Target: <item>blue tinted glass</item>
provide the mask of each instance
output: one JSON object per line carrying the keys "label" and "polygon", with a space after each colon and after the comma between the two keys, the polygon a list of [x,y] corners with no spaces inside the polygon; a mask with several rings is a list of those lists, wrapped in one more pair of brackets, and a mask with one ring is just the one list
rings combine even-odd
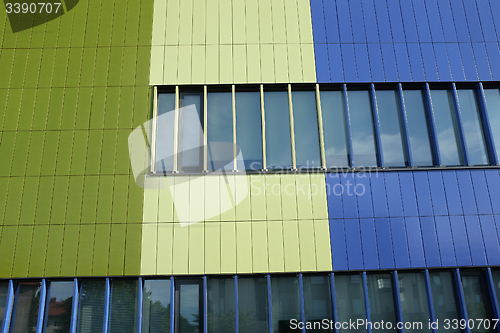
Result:
{"label": "blue tinted glass", "polygon": [[[460,319],[457,296],[456,295],[453,275],[450,271],[442,272],[434,272],[430,271],[430,280],[433,303],[436,320],[442,323],[448,318],[451,322],[455,319]],[[454,330],[451,326],[447,331],[454,332],[462,332],[458,329]]]}
{"label": "blue tinted glass", "polygon": [[217,333],[222,331],[233,332],[235,331],[235,287],[233,278],[221,279],[214,278],[212,279],[208,279],[207,290],[207,303],[208,313],[207,317],[208,321],[207,325],[209,333]]}
{"label": "blue tinted glass", "polygon": [[160,172],[173,171],[174,132],[174,126],[175,118],[174,114],[175,104],[175,94],[171,93],[163,93],[158,95],[158,106],[157,129],[156,156],[156,171]]}
{"label": "blue tinted glass", "polygon": [[392,329],[387,329],[383,332],[397,332],[396,327],[396,316],[394,302],[394,298],[391,274],[372,274],[374,275],[367,275],[368,281],[367,280],[370,310],[370,318],[372,322],[381,322],[382,320],[386,323],[392,323]]}
{"label": "blue tinted glass", "polygon": [[470,89],[461,89],[457,91],[460,108],[462,124],[465,138],[466,147],[468,155],[468,162],[472,165],[483,165],[488,164],[488,159],[486,150],[485,139],[479,113],[479,108],[474,90]]}
{"label": "blue tinted glass", "polygon": [[[337,307],[338,322],[349,322],[349,320],[355,321],[359,319],[366,319],[364,295],[363,290],[363,282],[361,274],[356,274],[352,275],[335,275],[335,287]],[[364,326],[359,328],[359,332],[367,332]],[[342,329],[338,332],[351,332],[347,329]]]}
{"label": "blue tinted glass", "polygon": [[353,157],[353,166],[361,167],[377,166],[376,150],[374,132],[372,113],[370,95],[369,91],[348,91],[349,114],[351,127],[352,147],[354,156]]}
{"label": "blue tinted glass", "polygon": [[326,167],[349,167],[346,130],[345,111],[345,105],[342,91],[321,91],[320,94],[323,125]]}
{"label": "blue tinted glass", "polygon": [[178,288],[179,296],[179,319],[176,325],[178,328],[180,333],[196,333],[200,332],[200,284],[196,283],[180,283]]}
{"label": "blue tinted glass", "polygon": [[239,328],[239,332],[256,333],[268,332],[268,313],[267,290],[267,282],[266,278],[238,278],[238,294]]}
{"label": "blue tinted glass", "polygon": [[332,332],[334,331],[320,330],[322,320],[327,319],[332,320],[333,318],[332,306],[329,276],[303,276],[304,303],[305,317],[306,322],[311,322],[314,329],[310,332]]}
{"label": "blue tinted glass", "polygon": [[[232,101],[232,92],[223,92],[221,93],[209,93],[207,97],[207,125],[208,159],[208,168],[211,170],[217,170],[222,168],[227,164],[232,162],[233,158],[233,124]],[[228,144],[219,144],[223,142]]]}
{"label": "blue tinted glass", "polygon": [[489,123],[495,146],[497,156],[500,156],[500,89],[486,89],[484,90],[487,108],[487,112],[490,124]]}
{"label": "blue tinted glass", "polygon": [[7,300],[8,283],[0,283],[0,327],[2,327],[4,316],[5,308]]}
{"label": "blue tinted glass", "polygon": [[171,280],[147,280],[144,282],[143,305],[142,332],[147,333],[166,333],[170,332],[170,302]]}
{"label": "blue tinted glass", "polygon": [[432,90],[431,93],[437,139],[442,165],[461,165],[462,163],[458,130],[457,125],[451,92],[448,90]]}
{"label": "blue tinted glass", "polygon": [[109,321],[109,328],[108,332],[113,333],[135,333],[137,328],[138,282],[137,280],[118,280],[114,282],[113,280],[111,293]]}
{"label": "blue tinted glass", "polygon": [[299,319],[301,315],[300,309],[299,286],[298,276],[294,276],[292,277],[275,277],[271,278],[272,313],[272,320],[273,332],[285,332],[290,330],[290,319]]}
{"label": "blue tinted glass", "polygon": [[292,94],[292,98],[294,125],[295,144],[296,154],[296,160],[297,168],[308,168],[321,167],[319,139],[315,91],[294,91]]}
{"label": "blue tinted glass", "polygon": [[418,166],[432,166],[433,162],[431,145],[424,101],[422,93],[420,90],[404,90],[404,99],[408,128],[409,144],[412,156],[413,165]]}
{"label": "blue tinted glass", "polygon": [[[489,319],[493,319],[493,313],[484,274],[482,271],[461,271],[461,278],[467,310],[468,318],[474,320],[476,323],[480,320]],[[486,329],[482,324],[480,328],[477,324],[475,327],[470,330],[474,333],[486,333],[494,330]]]}
{"label": "blue tinted glass", "polygon": [[262,152],[262,126],[261,115],[260,92],[237,92],[235,96],[236,122],[236,142],[241,151],[245,165],[238,165],[238,169],[255,170],[262,169],[262,163],[263,159]]}
{"label": "blue tinted glass", "polygon": [[203,121],[202,98],[201,94],[189,94],[187,93],[182,95],[181,100],[181,107],[194,105],[196,108],[197,115],[181,111],[179,113],[179,153],[181,166],[178,170],[188,170],[192,169],[201,170],[203,165],[202,161],[203,155],[203,138],[202,127]]}
{"label": "blue tinted glass", "polygon": [[[399,289],[400,293],[400,298],[404,321],[414,323],[411,327],[405,327],[405,332],[429,332],[431,331],[428,326],[429,314],[426,289],[424,276],[422,272],[416,273],[399,273],[398,276]],[[418,323],[422,323],[421,327]]]}
{"label": "blue tinted glass", "polygon": [[70,331],[71,314],[72,306],[74,283],[67,281],[65,282],[52,282],[48,291],[47,298],[49,300],[48,305],[48,311],[45,323],[45,332],[69,333]]}
{"label": "blue tinted glass", "polygon": [[81,285],[79,298],[78,311],[78,333],[89,332],[99,332],[103,329],[104,308],[105,280],[83,280]]}
{"label": "blue tinted glass", "polygon": [[498,269],[492,269],[492,275],[495,288],[496,296],[497,296],[497,300],[500,300],[500,269],[496,268]]}
{"label": "blue tinted glass", "polygon": [[267,166],[269,169],[292,168],[291,138],[290,135],[288,93],[286,92],[281,92],[274,91],[270,92],[265,92],[264,97],[266,143],[266,158]]}
{"label": "blue tinted glass", "polygon": [[401,128],[401,118],[399,102],[399,98],[396,91],[390,90],[380,90],[376,92],[378,112],[380,128],[380,132],[383,158],[384,162],[384,166],[393,167],[406,165],[406,161]]}

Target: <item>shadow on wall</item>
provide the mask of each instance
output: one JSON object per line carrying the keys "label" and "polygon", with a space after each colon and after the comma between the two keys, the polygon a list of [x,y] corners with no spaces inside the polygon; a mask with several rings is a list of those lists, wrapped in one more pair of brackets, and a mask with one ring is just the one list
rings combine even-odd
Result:
{"label": "shadow on wall", "polygon": [[55,0],[40,2],[40,0],[20,1],[22,0],[4,0],[5,7],[13,33],[15,33],[41,25],[46,23],[63,15],[72,9],[78,4],[79,0]]}

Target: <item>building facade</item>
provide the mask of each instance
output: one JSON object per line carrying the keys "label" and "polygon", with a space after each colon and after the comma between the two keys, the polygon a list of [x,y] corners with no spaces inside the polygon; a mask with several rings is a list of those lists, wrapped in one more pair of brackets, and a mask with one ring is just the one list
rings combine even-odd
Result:
{"label": "building facade", "polygon": [[56,16],[56,3],[7,3],[1,13],[0,66],[0,332],[242,332],[498,332],[500,307],[500,1],[491,0],[65,0]]}

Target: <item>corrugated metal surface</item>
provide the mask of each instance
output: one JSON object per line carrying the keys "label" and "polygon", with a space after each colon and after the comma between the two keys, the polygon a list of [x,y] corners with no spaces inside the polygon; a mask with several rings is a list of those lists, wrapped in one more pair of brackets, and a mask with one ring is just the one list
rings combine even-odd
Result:
{"label": "corrugated metal surface", "polygon": [[288,1],[282,0],[211,0],[203,1],[155,0],[154,9],[150,85],[259,83],[316,82],[316,72],[309,0]]}
{"label": "corrugated metal surface", "polygon": [[310,0],[312,18],[318,82],[411,82],[500,80],[499,28],[500,24],[498,0],[468,0],[464,1],[442,0],[408,1],[347,0]]}
{"label": "corrugated metal surface", "polygon": [[81,0],[78,5],[58,19],[18,33],[12,33],[4,10],[0,12],[1,31],[0,46],[0,204],[0,277],[74,276],[139,274],[143,190],[136,186],[130,174],[127,139],[131,129],[145,121],[149,111],[149,67],[153,0],[119,1]]}
{"label": "corrugated metal surface", "polygon": [[498,184],[500,180],[499,170],[433,170],[429,171],[399,171],[371,173],[326,174],[326,180],[332,249],[333,271],[364,269],[498,265],[500,252],[500,244],[497,231],[500,217],[495,211],[499,205]]}

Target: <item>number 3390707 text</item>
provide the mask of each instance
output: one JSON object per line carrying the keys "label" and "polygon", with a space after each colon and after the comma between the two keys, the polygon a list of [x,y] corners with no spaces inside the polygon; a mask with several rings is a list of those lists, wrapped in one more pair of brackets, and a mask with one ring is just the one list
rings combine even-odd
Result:
{"label": "number 3390707 text", "polygon": [[31,14],[38,13],[45,13],[49,14],[53,12],[57,14],[61,7],[61,3],[6,3],[6,11],[8,14],[13,13],[33,13]]}

